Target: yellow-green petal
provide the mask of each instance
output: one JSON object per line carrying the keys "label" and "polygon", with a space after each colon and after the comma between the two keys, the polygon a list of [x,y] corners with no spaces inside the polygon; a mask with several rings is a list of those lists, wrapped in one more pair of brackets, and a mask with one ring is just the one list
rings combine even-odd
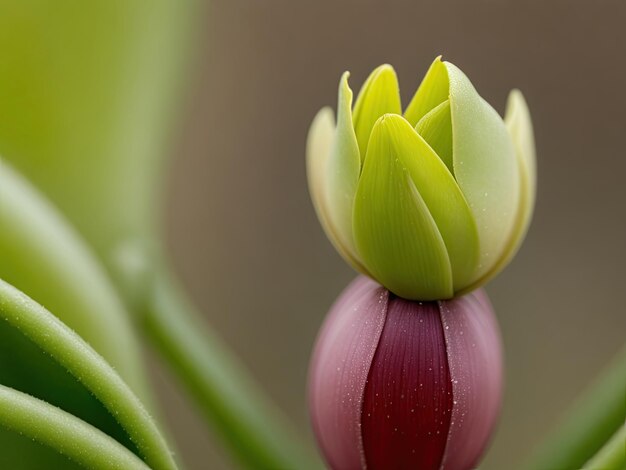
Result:
{"label": "yellow-green petal", "polygon": [[452,269],[444,240],[423,198],[412,180],[410,172],[402,163],[402,147],[397,146],[399,139],[394,134],[399,116],[385,115],[377,121],[373,129],[356,197],[354,211],[354,224],[355,242],[362,260],[375,279],[397,295],[410,299],[429,300],[448,298],[453,295]]}
{"label": "yellow-green petal", "polygon": [[364,160],[371,131],[375,123],[383,114],[390,113],[401,114],[401,105],[398,82],[396,74],[393,68],[389,64],[384,64],[375,69],[370,75],[362,87],[358,95],[353,112],[354,126],[359,148],[361,163]]}
{"label": "yellow-green petal", "polygon": [[327,167],[329,162],[335,140],[335,121],[332,109],[326,106],[318,112],[311,125],[308,135],[306,149],[306,155],[307,175],[310,195],[318,218],[327,236],[340,255],[359,272],[367,273],[353,253],[353,249],[344,245],[340,236],[329,215]]}
{"label": "yellow-green petal", "polygon": [[445,243],[452,270],[454,290],[462,289],[473,281],[479,257],[479,239],[473,215],[453,176],[443,162],[428,144],[411,126],[403,117],[391,115],[386,119],[389,137],[401,163],[409,172],[411,178],[434,220]]}
{"label": "yellow-green petal", "polygon": [[508,98],[505,116],[505,123],[514,144],[520,176],[520,199],[515,224],[507,246],[499,260],[476,284],[480,285],[485,283],[499,273],[512,259],[519,249],[528,229],[531,220],[534,207],[536,191],[536,156],[533,129],[529,111],[522,94],[519,90],[512,90]]}
{"label": "yellow-green petal", "polygon": [[416,130],[433,149],[448,168],[451,173],[454,173],[453,164],[452,130],[450,108],[449,100],[446,100],[434,108],[424,116],[420,120],[416,126]]}
{"label": "yellow-green petal", "polygon": [[[402,168],[406,169],[435,223],[444,241],[451,266],[454,290],[456,291],[465,287],[473,281],[479,256],[479,241],[474,219],[465,199],[451,173],[434,151],[403,117],[396,115],[388,115],[385,119],[386,137],[393,150],[389,153],[398,159]],[[421,236],[418,232],[415,236]]]}
{"label": "yellow-green petal", "polygon": [[536,155],[535,142],[532,122],[529,110],[526,102],[521,91],[515,89],[510,92],[507,102],[507,106],[504,120],[515,146],[517,158],[522,174],[522,193],[527,200],[526,210],[524,212],[524,218],[527,225],[530,220],[534,207],[536,192]]}
{"label": "yellow-green petal", "polygon": [[308,133],[306,147],[306,157],[307,177],[310,194],[314,208],[324,230],[333,241],[336,237],[329,222],[325,188],[326,184],[326,170],[332,148],[335,132],[335,121],[332,109],[329,107],[324,107],[317,114],[313,120]]}
{"label": "yellow-green petal", "polygon": [[358,146],[352,122],[352,91],[348,84],[349,72],[345,72],[341,77],[338,94],[337,123],[332,136],[332,144],[329,145],[331,120],[327,112],[320,112],[312,126],[307,144],[307,166],[309,174],[309,184],[320,219],[328,237],[346,261],[358,271],[368,275],[367,270],[363,267],[355,249],[352,230],[352,211],[360,170],[360,160]]}
{"label": "yellow-green petal", "polygon": [[453,163],[455,177],[474,215],[480,240],[480,258],[476,277],[480,278],[492,269],[501,258],[506,249],[515,225],[520,197],[520,178],[518,165],[512,140],[503,121],[494,109],[480,97],[467,77],[453,64],[443,62],[447,69],[449,80],[450,105],[453,135]]}
{"label": "yellow-green petal", "polygon": [[404,114],[405,118],[414,126],[430,111],[444,101],[448,99],[449,92],[448,79],[448,72],[441,60],[441,55],[434,60],[408,106]]}
{"label": "yellow-green petal", "polygon": [[342,243],[349,251],[353,251],[353,241],[351,221],[351,216],[360,170],[360,160],[358,146],[352,119],[352,102],[353,94],[348,84],[349,73],[347,72],[341,77],[338,94],[337,123],[335,138],[326,171],[326,176],[328,183],[328,193],[329,217],[337,229],[339,237]]}

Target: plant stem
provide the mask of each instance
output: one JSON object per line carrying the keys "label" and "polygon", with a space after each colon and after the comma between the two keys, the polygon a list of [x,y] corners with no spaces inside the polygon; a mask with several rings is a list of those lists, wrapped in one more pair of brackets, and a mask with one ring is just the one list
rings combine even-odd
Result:
{"label": "plant stem", "polygon": [[595,470],[624,470],[626,467],[626,424],[619,429],[611,439],[590,461],[585,464],[584,469]]}
{"label": "plant stem", "polygon": [[279,410],[263,395],[258,386],[224,344],[206,324],[201,325],[198,316],[172,278],[164,271],[160,271],[156,275],[148,294],[148,302],[145,308],[144,323],[149,336],[196,400],[207,420],[213,423],[215,430],[244,467],[258,469],[303,469],[321,467],[316,456],[295,439],[295,433],[286,426]]}
{"label": "plant stem", "polygon": [[539,470],[552,469],[575,469],[582,468],[585,463],[596,454],[624,423],[626,416],[626,348],[624,348],[607,368],[596,383],[591,386],[579,399],[573,409],[554,434],[545,443],[539,450],[526,468]]}

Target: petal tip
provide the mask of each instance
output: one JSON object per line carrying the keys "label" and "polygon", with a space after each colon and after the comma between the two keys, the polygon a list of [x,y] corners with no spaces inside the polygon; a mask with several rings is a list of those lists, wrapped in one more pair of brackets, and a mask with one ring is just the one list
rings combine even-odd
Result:
{"label": "petal tip", "polygon": [[394,77],[398,76],[397,75],[393,66],[387,63],[384,63],[376,68],[371,74],[373,78],[376,78],[380,76],[389,75]]}

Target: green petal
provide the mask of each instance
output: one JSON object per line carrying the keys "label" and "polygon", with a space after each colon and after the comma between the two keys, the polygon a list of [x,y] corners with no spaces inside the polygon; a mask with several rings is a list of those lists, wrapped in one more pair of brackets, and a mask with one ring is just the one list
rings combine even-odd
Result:
{"label": "green petal", "polygon": [[458,290],[470,284],[473,280],[479,256],[479,246],[478,235],[473,216],[454,178],[442,161],[433,150],[405,119],[396,115],[390,115],[385,117],[385,128],[392,151],[402,167],[407,170],[436,225],[444,241],[449,258],[452,271],[454,290]]}
{"label": "green petal", "polygon": [[484,100],[478,94],[467,77],[453,64],[445,62],[450,82],[450,103],[453,133],[454,175],[474,215],[480,240],[480,259],[476,277],[479,278],[491,270],[500,259],[505,251],[515,226],[520,196],[520,179],[518,165],[513,144],[506,127],[497,112]]}
{"label": "green petal", "polygon": [[535,202],[536,190],[536,155],[534,135],[532,121],[528,107],[522,93],[518,90],[512,90],[509,94],[505,116],[505,122],[515,146],[517,159],[522,173],[522,193],[526,198],[528,203],[524,212],[524,217],[527,224],[532,214]]}
{"label": "green petal", "polygon": [[352,100],[353,94],[348,84],[349,73],[345,72],[340,81],[338,96],[337,123],[333,145],[328,158],[328,162],[325,169],[327,215],[336,246],[341,246],[340,254],[358,270],[362,269],[361,263],[354,246],[352,227],[352,214],[354,201],[360,170],[360,161],[358,145],[352,121]]}
{"label": "green petal", "polygon": [[452,174],[429,145],[410,125],[405,119],[399,116],[389,116],[388,129],[401,162],[408,171],[414,183],[430,212],[444,240],[452,268],[453,282],[455,291],[467,286],[473,281],[479,256],[479,243],[478,234],[473,215]]}
{"label": "green petal", "polygon": [[414,126],[430,111],[444,101],[448,99],[449,92],[448,79],[448,73],[446,67],[441,61],[441,56],[438,56],[431,65],[418,89],[407,108],[404,115],[407,120]]}
{"label": "green petal", "polygon": [[[386,115],[379,119],[373,128],[367,155],[358,188],[354,211],[355,242],[365,264],[375,278],[386,287],[399,296],[410,299],[429,300],[448,298],[453,295],[452,272],[444,240],[423,198],[413,182],[410,172],[403,164],[404,149],[398,134],[400,116]],[[413,132],[410,125],[405,125]]]}
{"label": "green petal", "polygon": [[390,113],[401,114],[401,105],[398,82],[396,74],[393,68],[389,64],[384,64],[375,69],[370,75],[362,87],[358,95],[353,112],[354,118],[354,126],[359,148],[361,163],[365,159],[368,142],[372,129],[375,123],[383,114]]}
{"label": "green petal", "polygon": [[536,158],[533,129],[529,111],[523,96],[519,90],[513,90],[509,95],[505,117],[505,123],[513,141],[520,175],[520,199],[515,224],[507,245],[500,259],[476,284],[484,284],[498,273],[510,262],[517,252],[525,236],[532,217],[534,207],[536,190]]}
{"label": "green petal", "polygon": [[448,99],[434,108],[424,116],[420,120],[416,126],[417,131],[435,151],[447,167],[450,172],[454,174],[453,165],[452,126],[451,121],[450,104]]}
{"label": "green petal", "polygon": [[327,184],[326,177],[326,169],[332,149],[333,141],[335,133],[335,122],[332,109],[329,107],[325,107],[318,112],[313,121],[309,130],[306,146],[306,157],[307,177],[310,194],[314,208],[322,226],[327,235],[336,246],[338,243],[337,236],[329,222],[326,188]]}
{"label": "green petal", "polygon": [[338,109],[338,123],[336,128],[331,109],[327,107],[320,110],[312,122],[307,139],[306,152],[307,176],[312,201],[321,224],[327,236],[340,255],[356,270],[364,274],[368,274],[359,259],[354,247],[351,222],[353,202],[360,169],[360,160],[358,154],[358,147],[352,124],[351,110],[352,104],[352,93],[347,82],[350,73],[346,72],[341,78],[339,90]]}

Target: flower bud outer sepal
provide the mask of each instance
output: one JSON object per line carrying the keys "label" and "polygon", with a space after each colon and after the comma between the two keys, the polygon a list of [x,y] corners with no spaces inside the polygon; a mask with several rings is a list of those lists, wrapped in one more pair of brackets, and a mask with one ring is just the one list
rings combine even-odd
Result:
{"label": "flower bud outer sepal", "polygon": [[380,469],[390,468],[465,469],[474,468],[487,445],[499,412],[502,388],[502,353],[498,326],[487,297],[480,290],[450,301],[416,302],[399,298],[369,279],[361,276],[347,288],[332,308],[318,336],[309,373],[309,406],[314,430],[323,453],[331,469],[357,468]]}

